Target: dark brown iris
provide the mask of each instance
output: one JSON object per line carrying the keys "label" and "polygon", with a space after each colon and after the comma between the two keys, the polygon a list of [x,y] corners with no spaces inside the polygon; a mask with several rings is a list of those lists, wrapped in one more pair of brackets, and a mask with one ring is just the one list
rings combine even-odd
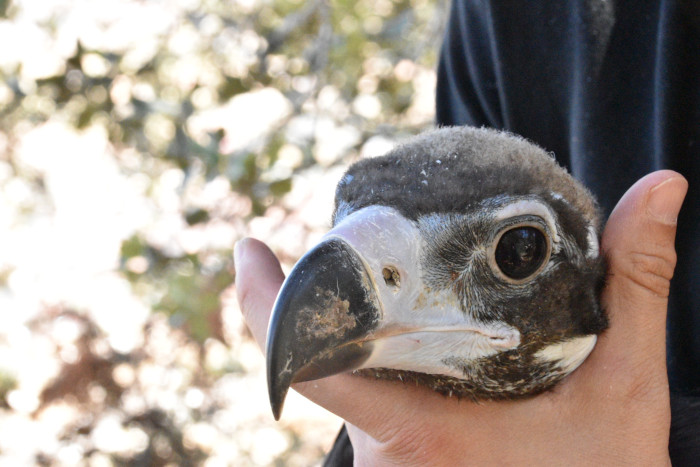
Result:
{"label": "dark brown iris", "polygon": [[495,251],[495,260],[502,273],[511,279],[520,280],[527,278],[538,270],[547,256],[547,242],[544,233],[534,227],[522,226],[507,231],[501,237]]}

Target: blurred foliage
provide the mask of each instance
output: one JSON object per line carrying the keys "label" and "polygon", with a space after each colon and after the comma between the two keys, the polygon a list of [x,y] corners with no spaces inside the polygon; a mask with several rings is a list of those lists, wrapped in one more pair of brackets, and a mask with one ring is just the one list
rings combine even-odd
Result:
{"label": "blurred foliage", "polygon": [[[370,138],[381,134],[391,138],[419,131],[433,122],[413,106],[421,77],[434,67],[447,5],[431,0],[238,0],[181,1],[170,4],[174,19],[166,28],[155,29],[150,38],[117,45],[77,38],[73,46],[61,55],[52,72],[40,76],[30,73],[24,62],[0,65],[0,160],[33,191],[35,200],[17,208],[18,215],[48,208],[45,175],[18,162],[15,151],[21,136],[49,121],[60,121],[80,131],[99,128],[106,134],[120,172],[143,181],[145,193],[159,209],[166,202],[159,199],[162,186],[176,179],[177,211],[173,225],[188,235],[247,221],[278,207],[298,181],[298,175],[318,165],[327,168],[357,159]],[[154,235],[146,224],[121,244],[120,273],[130,281],[133,291],[155,312],[166,314],[169,325],[197,346],[200,361],[211,338],[225,342],[219,297],[234,279],[230,245],[202,242],[186,248],[161,235]],[[109,455],[117,465],[196,464],[203,459],[201,451],[183,445],[181,429],[161,409],[151,409],[124,420],[124,427],[136,424],[148,435],[148,448],[130,458]],[[83,391],[87,395],[96,384],[115,397],[106,406],[120,407],[122,392],[111,373],[122,363],[148,360],[148,352],[125,355],[115,352],[95,352],[94,341],[102,339],[100,330],[83,316],[85,332],[77,359],[65,365],[53,384],[69,380],[76,363],[89,360],[96,373],[88,374],[85,386],[67,384],[58,394]],[[32,3],[0,1],[0,25],[21,24]],[[37,24],[48,38],[56,38],[71,25],[61,21],[71,8],[58,8]],[[227,181],[233,206],[202,200],[201,192],[221,177]],[[0,404],[15,386],[14,376],[0,372]],[[74,427],[65,435],[77,439],[93,428],[90,424]],[[197,370],[192,377],[205,388],[211,376]],[[12,271],[0,267],[0,286]],[[50,459],[36,459],[39,464],[51,464]],[[56,399],[44,394],[43,404]],[[242,368],[234,362],[225,368]]]}
{"label": "blurred foliage", "polygon": [[[228,178],[233,190],[251,200],[249,216],[260,215],[292,189],[293,175],[321,161],[325,165],[343,163],[355,157],[367,138],[382,133],[416,132],[426,125],[426,121],[413,128],[404,113],[412,102],[415,66],[433,67],[443,14],[430,0],[367,0],[358,2],[315,0],[308,2],[278,0],[240,4],[223,1],[207,1],[184,10],[175,27],[156,38],[158,46],[140,61],[133,59],[133,50],[93,50],[78,42],[55,75],[30,81],[22,78],[21,70],[0,73],[8,97],[0,114],[3,129],[15,128],[30,122],[33,126],[58,116],[80,130],[96,124],[105,128],[114,147],[134,149],[143,158],[139,164],[122,164],[122,170],[145,172],[152,181],[170,166],[183,170],[182,194],[201,175],[207,180],[222,174]],[[223,266],[214,271],[205,268],[198,258],[169,254],[138,236],[124,243],[123,264],[138,250],[148,251],[149,267],[140,274],[126,273],[136,283],[149,282],[162,288],[162,300],[153,306],[174,316],[174,323],[187,325],[200,342],[211,333],[199,322],[216,308],[215,297],[231,279],[231,267]],[[267,87],[280,91],[276,110],[285,112],[279,118],[272,116],[254,139],[231,140],[242,137],[223,120],[208,128],[192,128],[195,116]],[[305,119],[330,119],[338,128],[349,125],[361,131],[340,153],[323,155],[314,126],[299,129]],[[203,208],[184,205],[183,219],[189,224],[206,222],[217,217]],[[279,163],[283,146],[289,153],[290,145],[302,154],[301,159]]]}
{"label": "blurred foliage", "polygon": [[[163,312],[169,316],[171,325],[182,328],[197,342],[202,343],[210,336],[224,341],[220,319],[220,295],[234,280],[231,261],[219,262],[220,256],[230,258],[231,252],[188,254],[180,256],[167,256],[160,250],[151,246],[137,235],[122,243],[121,256],[125,273],[137,290],[148,290],[160,298],[153,304],[153,310]],[[205,210],[200,209],[184,216],[189,224],[204,222],[209,217]],[[136,261],[148,264],[147,268],[134,272],[134,267],[130,268],[125,264]],[[214,259],[214,263],[206,261],[207,256]]]}
{"label": "blurred foliage", "polygon": [[10,5],[11,1],[12,0],[0,0],[0,17],[6,17],[7,11]]}
{"label": "blurred foliage", "polygon": [[15,389],[17,385],[17,381],[15,377],[11,374],[7,373],[0,369],[0,406],[7,407],[7,395],[11,390]]}

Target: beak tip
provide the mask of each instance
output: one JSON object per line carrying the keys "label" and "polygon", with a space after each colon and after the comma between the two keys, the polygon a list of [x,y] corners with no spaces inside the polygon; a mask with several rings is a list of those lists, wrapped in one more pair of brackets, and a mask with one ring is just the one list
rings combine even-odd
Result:
{"label": "beak tip", "polygon": [[287,389],[280,391],[273,391],[271,388],[270,395],[270,404],[273,415],[276,421],[279,421],[282,411],[287,392]]}
{"label": "beak tip", "polygon": [[283,407],[289,388],[289,384],[275,376],[268,377],[268,390],[270,406],[274,417],[276,421],[279,421]]}
{"label": "beak tip", "polygon": [[281,416],[281,411],[282,407],[280,406],[277,407],[273,406],[272,409],[273,416],[275,420],[275,421],[279,421]]}

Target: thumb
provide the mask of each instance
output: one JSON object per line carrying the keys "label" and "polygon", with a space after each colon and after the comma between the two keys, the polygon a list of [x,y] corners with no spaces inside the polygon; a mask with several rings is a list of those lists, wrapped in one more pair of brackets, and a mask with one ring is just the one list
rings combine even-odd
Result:
{"label": "thumb", "polygon": [[284,278],[279,262],[272,251],[263,243],[252,238],[244,238],[236,243],[234,249],[234,261],[236,272],[235,282],[238,299],[242,313],[248,326],[260,347],[264,350],[269,317],[273,305]]}
{"label": "thumb", "polygon": [[666,170],[649,174],[633,185],[621,199],[610,216],[602,238],[602,248],[609,262],[607,285],[602,297],[603,306],[607,310],[611,325],[606,337],[608,342],[624,343],[626,355],[642,358],[654,358],[656,364],[665,366],[665,332],[666,310],[670,284],[676,262],[676,255],[674,246],[677,217],[688,187],[687,181],[678,173]]}

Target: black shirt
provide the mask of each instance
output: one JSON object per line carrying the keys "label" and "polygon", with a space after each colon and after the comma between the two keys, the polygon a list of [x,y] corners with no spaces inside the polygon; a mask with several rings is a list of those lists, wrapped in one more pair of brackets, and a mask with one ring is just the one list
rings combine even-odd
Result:
{"label": "black shirt", "polygon": [[678,264],[672,281],[668,325],[668,358],[671,389],[677,393],[700,396],[700,1],[675,1],[560,0],[551,2],[454,0],[440,59],[437,89],[437,124],[487,126],[516,132],[555,154],[556,158],[595,193],[607,216],[628,187],[644,175],[657,169],[673,169],[689,179],[689,191],[679,217],[677,238]]}

